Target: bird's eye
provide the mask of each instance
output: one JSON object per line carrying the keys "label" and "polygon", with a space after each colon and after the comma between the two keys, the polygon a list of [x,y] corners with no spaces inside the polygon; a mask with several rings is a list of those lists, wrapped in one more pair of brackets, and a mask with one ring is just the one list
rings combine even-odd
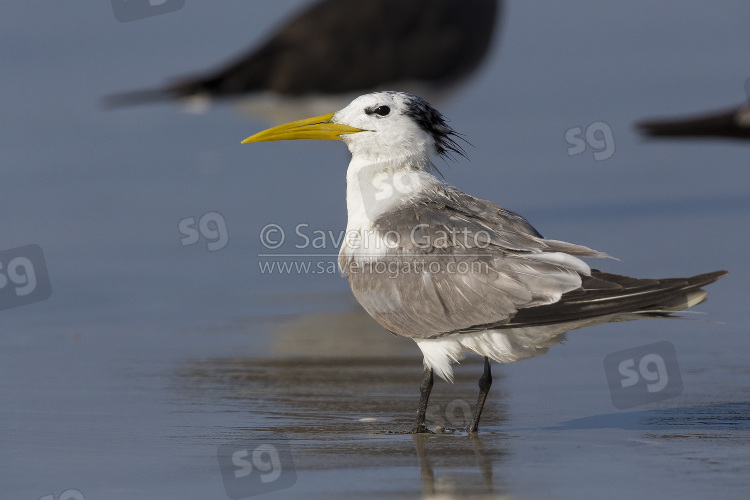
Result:
{"label": "bird's eye", "polygon": [[385,116],[389,114],[391,109],[387,106],[380,106],[374,110],[375,113],[381,116]]}
{"label": "bird's eye", "polygon": [[391,111],[389,106],[381,105],[383,106],[379,106],[376,108],[369,108],[364,111],[368,114],[376,114],[380,116],[387,116],[390,112]]}

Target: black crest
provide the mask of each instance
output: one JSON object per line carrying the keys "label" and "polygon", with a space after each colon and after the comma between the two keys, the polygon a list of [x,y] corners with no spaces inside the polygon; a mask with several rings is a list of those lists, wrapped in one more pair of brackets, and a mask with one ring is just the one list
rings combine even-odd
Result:
{"label": "black crest", "polygon": [[438,154],[450,157],[450,151],[464,157],[467,156],[465,150],[453,138],[458,138],[466,142],[460,134],[456,132],[448,125],[445,117],[428,103],[417,96],[409,95],[406,101],[406,106],[405,115],[411,117],[419,126],[433,137]]}

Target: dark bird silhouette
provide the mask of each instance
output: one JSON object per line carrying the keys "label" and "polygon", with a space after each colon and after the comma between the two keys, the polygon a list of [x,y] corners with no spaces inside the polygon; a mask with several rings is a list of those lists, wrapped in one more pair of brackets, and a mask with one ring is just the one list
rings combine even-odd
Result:
{"label": "dark bird silhouette", "polygon": [[750,139],[750,106],[745,104],[737,108],[680,119],[663,119],[642,121],[636,124],[640,132],[646,136],[664,138],[717,138]]}
{"label": "dark bird silhouette", "polygon": [[[198,76],[183,79],[159,89],[133,91],[105,97],[104,106],[113,107],[176,99],[211,100],[262,94],[262,98],[284,97],[300,104],[299,99],[322,97],[324,109],[349,102],[353,96],[376,89],[397,88],[418,92],[432,101],[439,101],[476,70],[488,53],[497,21],[501,0],[370,0],[359,2],[348,0],[323,0],[312,5],[278,29],[266,42],[217,69]],[[333,102],[325,97],[345,95],[341,100]]]}

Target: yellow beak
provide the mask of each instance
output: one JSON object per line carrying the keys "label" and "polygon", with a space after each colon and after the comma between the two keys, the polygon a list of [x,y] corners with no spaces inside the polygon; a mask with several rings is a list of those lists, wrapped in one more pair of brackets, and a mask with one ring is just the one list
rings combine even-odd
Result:
{"label": "yellow beak", "polygon": [[333,122],[332,119],[335,113],[329,114],[297,121],[271,128],[249,137],[242,141],[243,144],[248,143],[287,140],[312,139],[341,139],[340,135],[355,133],[365,131],[361,129]]}

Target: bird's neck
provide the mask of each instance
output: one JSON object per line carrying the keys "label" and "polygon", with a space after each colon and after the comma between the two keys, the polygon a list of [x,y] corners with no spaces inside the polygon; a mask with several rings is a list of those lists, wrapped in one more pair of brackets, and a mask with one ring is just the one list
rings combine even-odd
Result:
{"label": "bird's neck", "polygon": [[374,161],[356,156],[352,158],[347,171],[347,205],[348,215],[347,232],[366,230],[373,228],[373,221],[383,214],[415,198],[425,191],[435,187],[441,182],[426,170],[431,165],[426,155],[414,155],[379,161]]}

